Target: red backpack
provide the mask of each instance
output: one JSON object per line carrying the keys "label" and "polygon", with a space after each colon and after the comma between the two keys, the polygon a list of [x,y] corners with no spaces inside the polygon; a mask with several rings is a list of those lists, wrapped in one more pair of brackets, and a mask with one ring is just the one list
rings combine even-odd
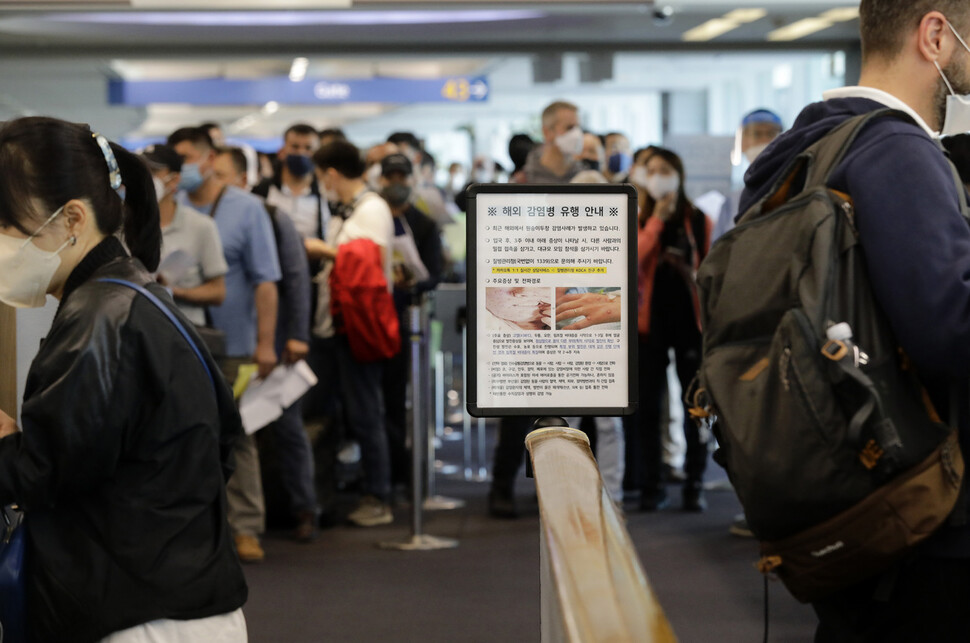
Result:
{"label": "red backpack", "polygon": [[400,337],[399,320],[381,263],[381,251],[379,246],[370,239],[355,239],[339,246],[333,270],[330,276],[331,310],[337,332],[347,335],[351,350],[355,358],[362,362],[372,362],[390,358],[397,354],[400,349]]}

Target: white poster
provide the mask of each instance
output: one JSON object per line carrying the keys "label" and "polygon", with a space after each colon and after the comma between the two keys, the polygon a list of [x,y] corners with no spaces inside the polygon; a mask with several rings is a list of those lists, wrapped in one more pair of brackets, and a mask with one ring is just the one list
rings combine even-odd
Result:
{"label": "white poster", "polygon": [[629,283],[629,253],[632,240],[627,238],[629,197],[626,193],[484,193],[477,193],[475,225],[476,231],[476,395],[477,408],[487,414],[488,409],[561,409],[564,415],[571,409],[623,409],[630,404],[629,358],[631,325],[630,298],[637,296],[636,283]]}

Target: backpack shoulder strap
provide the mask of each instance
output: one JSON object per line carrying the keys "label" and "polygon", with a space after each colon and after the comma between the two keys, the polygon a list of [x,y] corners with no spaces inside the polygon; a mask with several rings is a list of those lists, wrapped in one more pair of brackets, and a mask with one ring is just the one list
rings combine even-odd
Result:
{"label": "backpack shoulder strap", "polygon": [[809,189],[827,185],[832,173],[838,168],[847,153],[864,128],[876,119],[891,117],[915,123],[909,115],[902,111],[884,108],[850,118],[840,124],[793,159],[764,198],[751,207],[745,218],[750,220],[771,212],[795,196]]}
{"label": "backpack shoulder strap", "polygon": [[193,352],[199,360],[203,367],[215,391],[216,384],[208,365],[201,352],[183,325],[167,306],[146,288],[132,282],[121,279],[111,278],[102,278],[97,281],[105,283],[111,283],[124,286],[132,289],[142,295],[158,308],[175,327],[182,336],[188,343]]}
{"label": "backpack shoulder strap", "polygon": [[806,189],[825,186],[833,173],[839,166],[862,130],[875,120],[890,117],[917,125],[911,116],[899,110],[884,108],[851,118],[836,127],[822,139],[811,146],[803,153],[808,159],[805,185]]}

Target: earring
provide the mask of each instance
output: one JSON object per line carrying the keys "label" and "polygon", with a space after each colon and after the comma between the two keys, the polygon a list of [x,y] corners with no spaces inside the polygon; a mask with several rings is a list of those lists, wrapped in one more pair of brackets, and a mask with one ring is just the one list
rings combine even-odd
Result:
{"label": "earring", "polygon": [[74,235],[72,235],[70,239],[70,245],[75,246],[77,243],[77,237]]}

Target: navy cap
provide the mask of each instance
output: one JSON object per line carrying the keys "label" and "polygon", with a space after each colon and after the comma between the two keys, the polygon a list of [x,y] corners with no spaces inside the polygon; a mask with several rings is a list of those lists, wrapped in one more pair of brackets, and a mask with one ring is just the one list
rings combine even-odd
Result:
{"label": "navy cap", "polygon": [[183,157],[176,152],[174,148],[168,145],[160,144],[146,146],[141,155],[152,169],[167,169],[173,172],[181,172],[183,161]]}
{"label": "navy cap", "polygon": [[381,162],[382,176],[387,176],[394,173],[401,173],[405,175],[411,175],[413,171],[413,167],[411,161],[403,154],[396,153],[387,156]]}

